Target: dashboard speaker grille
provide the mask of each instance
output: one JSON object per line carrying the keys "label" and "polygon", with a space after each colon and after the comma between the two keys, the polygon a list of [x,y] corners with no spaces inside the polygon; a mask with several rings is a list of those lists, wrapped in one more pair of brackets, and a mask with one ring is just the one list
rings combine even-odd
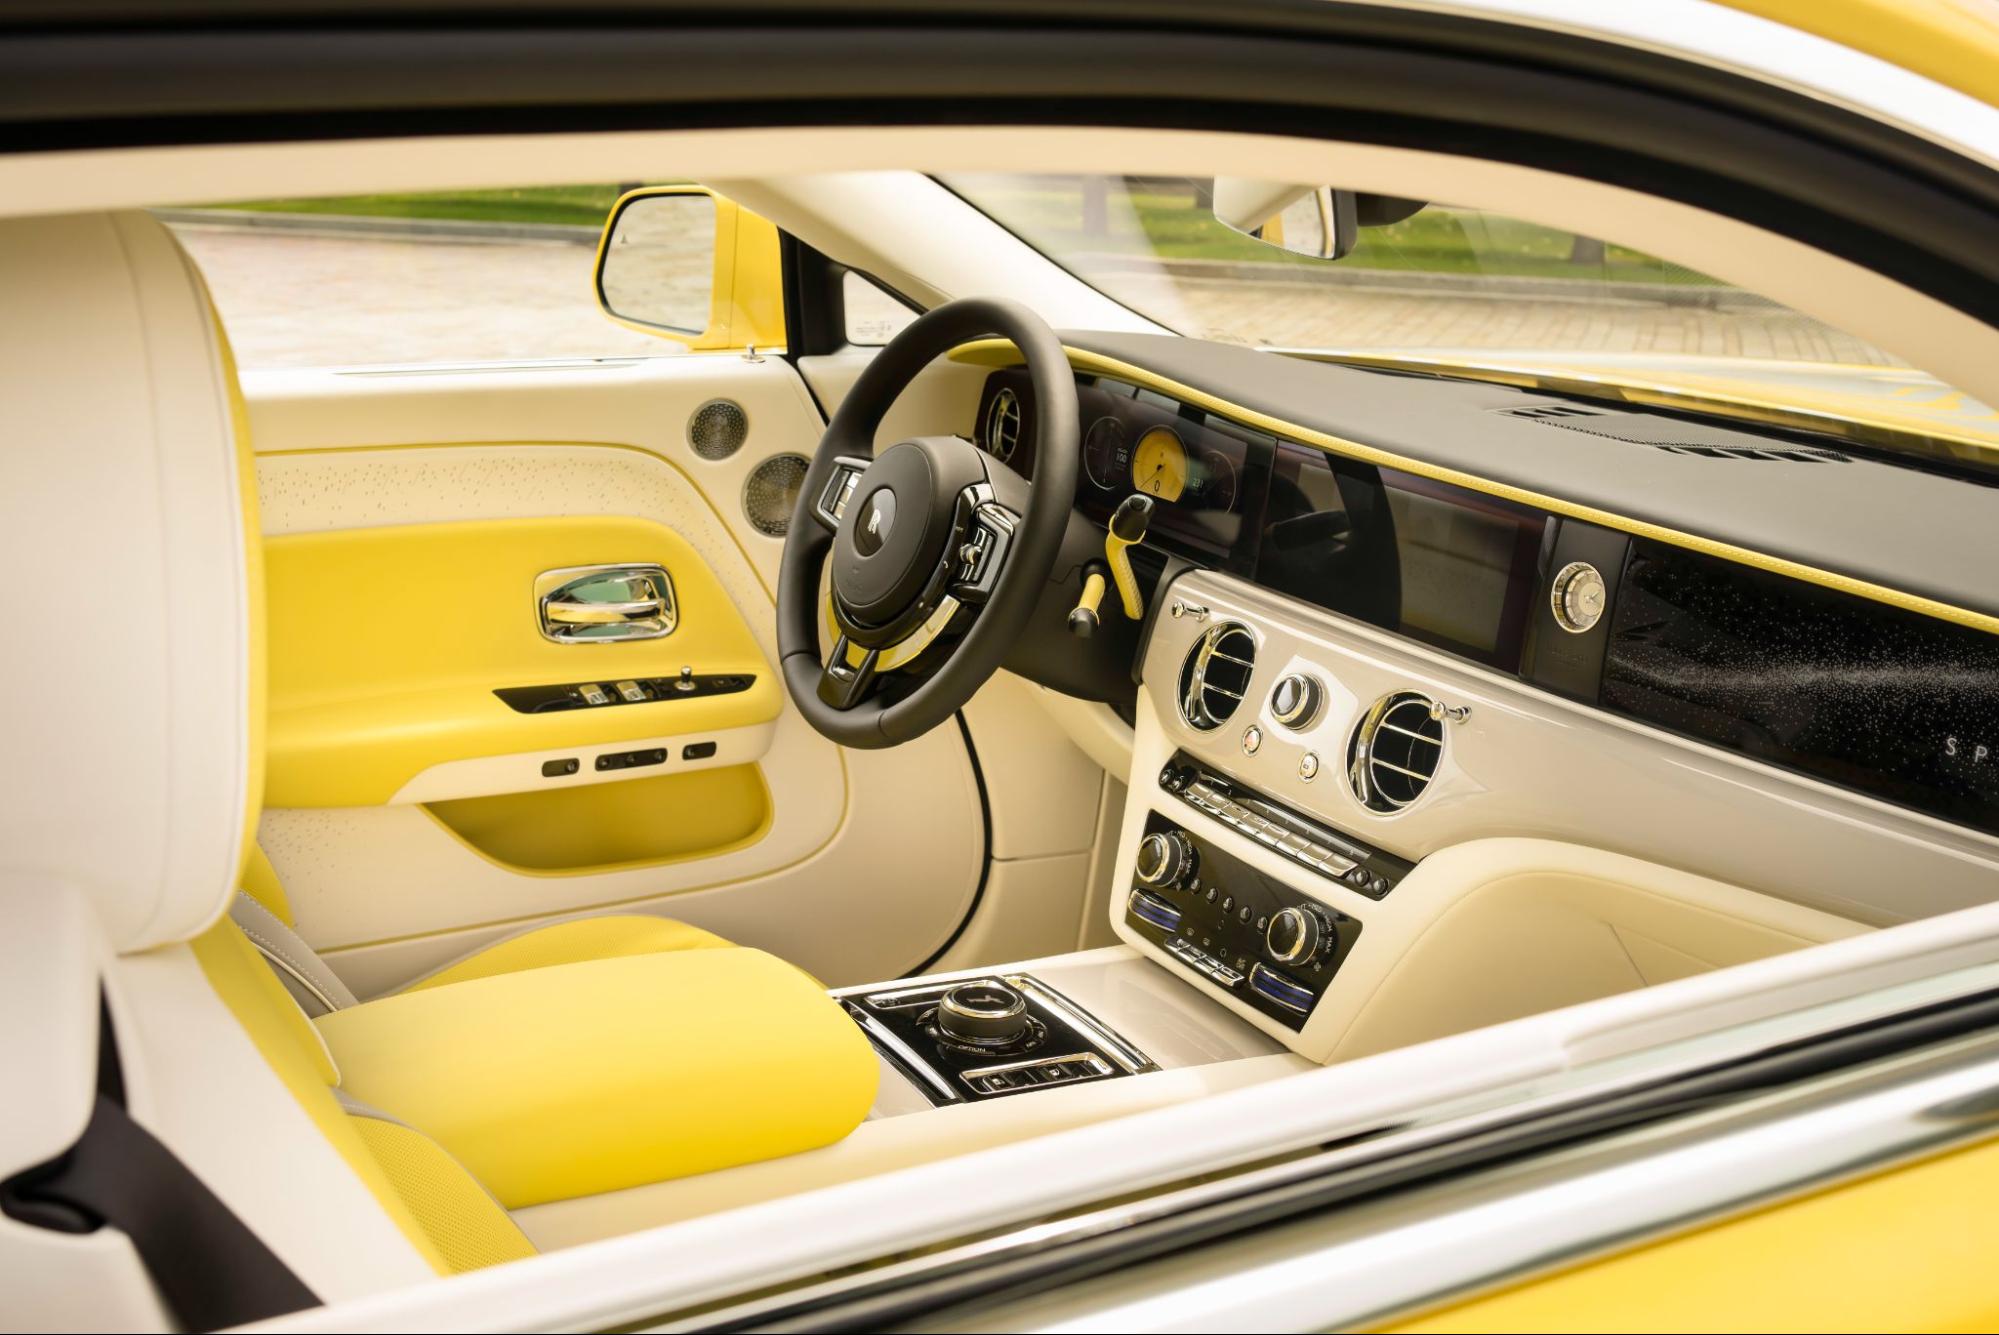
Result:
{"label": "dashboard speaker grille", "polygon": [[1444,743],[1443,723],[1434,700],[1417,692],[1397,692],[1377,700],[1356,729],[1349,746],[1348,775],[1355,796],[1368,810],[1389,815],[1411,805],[1427,790],[1441,762]]}
{"label": "dashboard speaker grille", "polygon": [[746,441],[748,428],[747,414],[740,404],[728,399],[717,398],[703,403],[692,414],[686,427],[690,447],[697,456],[708,461],[722,461],[736,453]]}
{"label": "dashboard speaker grille", "polygon": [[1215,729],[1231,717],[1248,693],[1256,656],[1256,640],[1241,623],[1225,622],[1206,631],[1189,652],[1182,669],[1179,694],[1182,716],[1189,725],[1203,731]]}
{"label": "dashboard speaker grille", "polygon": [[803,455],[781,454],[764,459],[755,466],[744,485],[743,502],[746,518],[758,532],[768,537],[781,538],[787,534],[800,489],[810,463]]}

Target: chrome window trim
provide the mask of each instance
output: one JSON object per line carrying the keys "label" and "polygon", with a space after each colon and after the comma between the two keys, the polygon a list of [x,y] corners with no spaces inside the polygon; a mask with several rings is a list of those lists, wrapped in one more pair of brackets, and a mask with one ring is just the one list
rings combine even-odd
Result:
{"label": "chrome window trim", "polygon": [[[1999,1014],[1999,961],[1799,1010],[1466,1097],[1404,1122],[1329,1128],[1327,1149],[1274,1150],[1263,1160],[1210,1171],[1100,1208],[1001,1224],[981,1235],[963,1236],[910,1260],[904,1251],[827,1274],[769,1286],[742,1302],[712,1302],[635,1323],[639,1329],[669,1331],[757,1328],[790,1317],[815,1327],[835,1318],[884,1323],[898,1319],[881,1298],[953,1273],[1023,1259],[1066,1243],[1117,1246],[1118,1235],[1262,1193],[1295,1192],[1336,1177],[1366,1178],[1384,1187],[1471,1146],[1484,1147],[1539,1119],[1596,1114],[1610,1100],[1638,1098],[1674,1080],[1720,1075],[1806,1044],[1982,1000]],[[1542,1245],[1534,1256],[1463,1256],[1454,1270],[1438,1262],[1387,1267],[1367,1235],[1337,1244],[1358,1273],[1386,1269],[1374,1287],[1331,1283],[1319,1254],[1290,1275],[1328,1314],[1211,1311],[1194,1318],[1187,1298],[1202,1282],[1078,1317],[1094,1329],[1253,1327],[1326,1329],[1437,1304],[1458,1294],[1670,1228],[1743,1210],[1995,1130],[1989,1095],[1999,1095],[1999,1037],[1987,1031],[1805,1081],[1805,1090],[1760,1095],[1603,1137],[1613,1147],[1626,1135],[1638,1145],[1631,1163],[1615,1170],[1643,1174],[1662,1132],[1693,1130],[1695,1144],[1673,1158],[1671,1208],[1617,1224],[1596,1204],[1567,1216],[1559,1247]],[[1737,1120],[1768,1115],[1775,1120],[1757,1128],[1744,1171],[1690,1171],[1685,1162],[1704,1145],[1734,1135]],[[1795,1099],[1884,1078],[1888,1087],[1794,1117]],[[1435,1217],[1451,1217],[1451,1199],[1487,1165],[1437,1181],[1446,1201]],[[1461,1234],[1446,1226],[1430,1242],[1440,1257],[1464,1248]],[[1527,1167],[1568,1172],[1573,1161],[1529,1150]],[[1503,1208],[1491,1225],[1499,1238],[1522,1229]],[[1958,1064],[1936,1075],[1907,1071],[1933,1061]],[[1952,1108],[1977,1114],[1942,1118]]]}
{"label": "chrome window trim", "polygon": [[[1194,1265],[1188,1253],[1117,1273],[1115,1290],[1092,1301],[1087,1280],[1066,1310],[1039,1297],[1036,1315],[1070,1329],[1372,1329],[1699,1226],[1713,1224],[1993,1136],[1999,1097],[1999,1035],[1989,1029],[1960,1040],[1684,1119],[1685,1123],[1635,1129],[1575,1151],[1548,1153],[1519,1166],[1502,1166],[1245,1239],[1222,1242],[1207,1265]],[[993,1328],[1010,1328],[1002,1307]]]}

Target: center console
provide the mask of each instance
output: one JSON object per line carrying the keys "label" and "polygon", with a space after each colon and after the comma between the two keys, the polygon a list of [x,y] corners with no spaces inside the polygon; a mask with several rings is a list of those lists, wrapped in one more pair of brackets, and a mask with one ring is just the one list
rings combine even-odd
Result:
{"label": "center console", "polygon": [[1302,1029],[1327,985],[1362,933],[1359,921],[1293,888],[1155,812],[1148,817],[1135,862],[1135,876],[1124,902],[1124,922],[1141,937],[1160,946],[1174,963],[1234,995],[1264,1015],[1291,1029]]}
{"label": "center console", "polygon": [[1048,984],[1026,973],[1005,973],[894,987],[855,990],[836,994],[879,1052],[936,1107],[996,1098],[1057,1086],[1100,1081],[1159,1069],[1146,1054]]}

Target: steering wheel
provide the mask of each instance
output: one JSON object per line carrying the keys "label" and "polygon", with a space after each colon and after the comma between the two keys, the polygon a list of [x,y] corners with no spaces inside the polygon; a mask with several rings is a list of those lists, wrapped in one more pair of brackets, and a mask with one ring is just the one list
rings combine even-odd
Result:
{"label": "steering wheel", "polygon": [[[1072,510],[1079,462],[1078,408],[1073,374],[1059,338],[1037,315],[1018,303],[969,297],[941,305],[909,325],[871,361],[831,419],[802,485],[778,576],[777,625],[782,674],[794,703],[817,732],[848,747],[878,749],[910,741],[955,714],[995,671],[1025,629],[1054,567]],[[1024,357],[1032,385],[1034,476],[1032,483],[961,436],[919,436],[872,454],[877,429],[896,398],[931,361],[967,341],[995,335],[1009,339]],[[830,550],[833,651],[823,663],[820,656],[821,570]]]}

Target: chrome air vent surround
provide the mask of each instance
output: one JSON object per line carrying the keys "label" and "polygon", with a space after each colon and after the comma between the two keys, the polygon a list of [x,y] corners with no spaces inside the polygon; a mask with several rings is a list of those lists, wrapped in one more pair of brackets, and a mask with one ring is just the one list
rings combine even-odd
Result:
{"label": "chrome air vent surround", "polygon": [[989,405],[982,435],[982,442],[988,453],[1001,462],[1009,461],[1017,448],[1022,426],[1022,411],[1019,397],[1012,388],[1001,388]]}
{"label": "chrome air vent surround", "polygon": [[1256,657],[1256,640],[1248,628],[1239,622],[1223,622],[1206,631],[1187,654],[1180,676],[1179,702],[1182,718],[1192,727],[1203,732],[1217,728],[1232,716],[1248,692]]}
{"label": "chrome air vent surround", "polygon": [[1378,698],[1355,729],[1348,748],[1348,780],[1354,796],[1366,809],[1382,815],[1395,814],[1416,802],[1428,788],[1440,765],[1444,746],[1443,709],[1429,697],[1414,691],[1401,691]]}

